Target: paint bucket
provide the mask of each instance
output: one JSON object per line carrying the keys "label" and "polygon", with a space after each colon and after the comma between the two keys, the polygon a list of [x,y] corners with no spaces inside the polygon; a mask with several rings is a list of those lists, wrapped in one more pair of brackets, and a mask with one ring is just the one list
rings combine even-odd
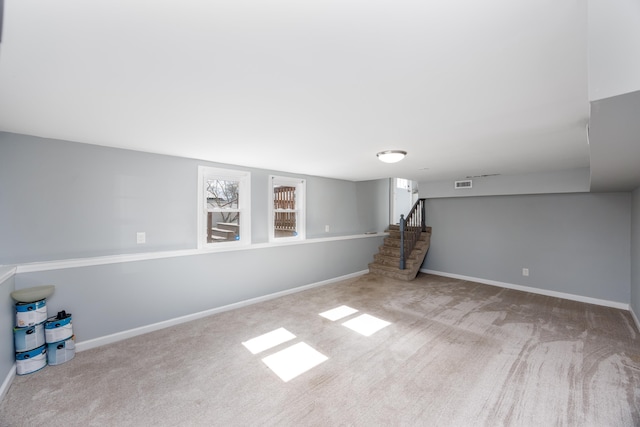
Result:
{"label": "paint bucket", "polygon": [[27,327],[42,323],[47,320],[46,298],[39,301],[28,303],[16,303],[16,327]]}
{"label": "paint bucket", "polygon": [[45,344],[45,336],[44,323],[24,328],[14,328],[14,343],[16,352],[24,352],[32,350]]}
{"label": "paint bucket", "polygon": [[55,343],[67,339],[73,335],[72,324],[72,317],[71,313],[67,313],[63,311],[56,316],[48,318],[44,325],[46,343]]}
{"label": "paint bucket", "polygon": [[16,353],[16,375],[26,375],[38,371],[47,365],[46,349],[46,345],[43,345],[35,349],[25,352],[20,352]]}
{"label": "paint bucket", "polygon": [[71,337],[65,340],[53,343],[47,344],[47,359],[49,365],[58,365],[67,362],[74,358],[75,354],[75,336],[71,336]]}

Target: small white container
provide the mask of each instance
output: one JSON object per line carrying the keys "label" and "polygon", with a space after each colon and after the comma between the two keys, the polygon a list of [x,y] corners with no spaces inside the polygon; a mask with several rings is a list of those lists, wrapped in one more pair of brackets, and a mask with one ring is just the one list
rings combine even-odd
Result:
{"label": "small white container", "polygon": [[27,327],[42,323],[46,321],[47,317],[46,299],[29,303],[16,303],[16,327]]}
{"label": "small white container", "polygon": [[25,352],[16,353],[16,375],[26,375],[38,371],[47,365],[47,358],[46,354],[47,352],[46,345],[42,345],[41,347]]}
{"label": "small white container", "polygon": [[52,317],[48,318],[44,325],[46,343],[56,343],[70,338],[73,334],[72,321],[72,317],[70,313],[69,314],[65,313],[65,318],[60,319],[57,317]]}
{"label": "small white container", "polygon": [[16,352],[24,352],[32,350],[45,344],[45,334],[44,323],[24,328],[14,328],[14,343]]}
{"label": "small white container", "polygon": [[67,362],[74,358],[75,354],[75,336],[71,336],[71,337],[63,341],[52,343],[47,344],[47,360],[49,365],[58,365]]}

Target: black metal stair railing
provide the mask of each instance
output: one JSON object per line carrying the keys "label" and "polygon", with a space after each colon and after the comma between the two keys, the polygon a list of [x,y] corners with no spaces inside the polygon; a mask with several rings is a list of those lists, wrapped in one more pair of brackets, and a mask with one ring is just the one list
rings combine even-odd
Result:
{"label": "black metal stair railing", "polygon": [[423,198],[416,201],[406,218],[401,214],[399,227],[400,233],[400,263],[399,267],[402,271],[405,269],[406,261],[415,247],[417,242],[420,237],[421,233],[426,231],[425,198]]}

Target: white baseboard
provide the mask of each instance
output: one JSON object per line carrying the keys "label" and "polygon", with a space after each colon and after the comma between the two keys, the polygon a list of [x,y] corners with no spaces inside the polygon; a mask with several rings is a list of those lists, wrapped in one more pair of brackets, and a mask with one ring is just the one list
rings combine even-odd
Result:
{"label": "white baseboard", "polygon": [[[542,289],[491,280],[454,274],[426,269],[421,269],[419,272],[469,281],[510,289],[527,292],[570,300],[609,307],[630,311],[630,304],[606,300],[599,299],[577,295]],[[637,326],[639,321],[634,317]]]}
{"label": "white baseboard", "polygon": [[14,363],[12,367],[8,373],[5,379],[0,387],[0,401],[1,403],[8,392],[8,391],[16,375],[16,364]]}
{"label": "white baseboard", "polygon": [[254,298],[223,306],[200,312],[191,314],[144,326],[77,343],[76,348],[77,352],[83,351],[117,342],[126,339],[183,323],[189,322],[218,313],[227,311],[239,308],[291,294],[326,285],[367,274],[369,270],[364,270],[359,272],[353,273],[323,281],[286,290]]}

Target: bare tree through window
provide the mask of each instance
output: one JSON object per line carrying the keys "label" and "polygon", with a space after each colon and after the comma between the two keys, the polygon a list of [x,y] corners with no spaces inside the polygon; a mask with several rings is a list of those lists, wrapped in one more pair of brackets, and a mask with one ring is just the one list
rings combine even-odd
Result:
{"label": "bare tree through window", "polygon": [[240,236],[239,221],[240,217],[239,206],[239,192],[240,186],[239,182],[235,180],[217,179],[210,179],[206,181],[207,217],[207,242],[211,243],[227,241],[239,240]]}
{"label": "bare tree through window", "polygon": [[220,179],[207,180],[207,209],[223,210],[220,212],[224,222],[233,223],[237,221],[239,213],[236,211],[230,211],[224,212],[224,210],[232,209],[238,210],[239,190],[239,183],[236,181],[232,181]]}

